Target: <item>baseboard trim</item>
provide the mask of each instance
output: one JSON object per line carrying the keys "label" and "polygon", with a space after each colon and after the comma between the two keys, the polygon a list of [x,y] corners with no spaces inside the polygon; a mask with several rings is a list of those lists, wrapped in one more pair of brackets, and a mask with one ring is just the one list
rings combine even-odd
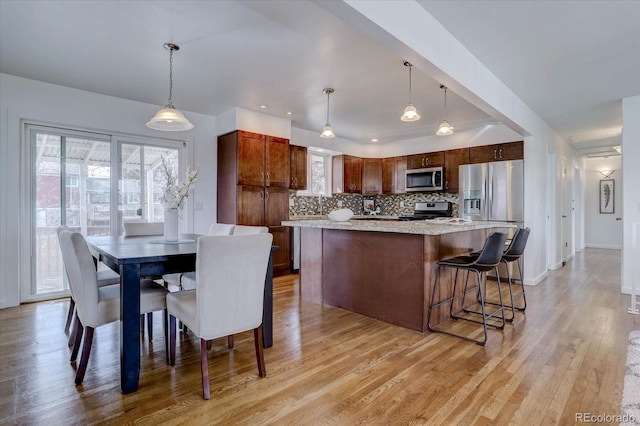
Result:
{"label": "baseboard trim", "polygon": [[621,248],[622,247],[613,245],[593,244],[588,244],[584,247],[588,248],[605,249],[617,250],[621,250]]}
{"label": "baseboard trim", "polygon": [[525,278],[524,280],[524,284],[526,285],[533,286],[537,285],[545,279],[546,279],[548,275],[548,271],[545,271],[533,278]]}

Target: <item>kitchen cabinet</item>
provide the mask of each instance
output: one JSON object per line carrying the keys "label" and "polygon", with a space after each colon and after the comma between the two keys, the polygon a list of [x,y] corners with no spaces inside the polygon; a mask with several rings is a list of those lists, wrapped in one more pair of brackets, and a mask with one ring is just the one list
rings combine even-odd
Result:
{"label": "kitchen cabinet", "polygon": [[500,144],[472,147],[470,149],[470,163],[483,163],[497,161],[502,161],[522,159],[524,158],[523,141],[513,142]]}
{"label": "kitchen cabinet", "polygon": [[382,159],[376,158],[363,158],[362,181],[362,194],[367,195],[371,195],[380,194],[382,191]]}
{"label": "kitchen cabinet", "polygon": [[291,145],[289,146],[290,164],[290,180],[289,189],[302,190],[307,189],[307,148],[302,146]]}
{"label": "kitchen cabinet", "polygon": [[401,156],[382,159],[382,194],[398,194],[406,192],[406,178],[405,174],[407,167],[407,156]]}
{"label": "kitchen cabinet", "polygon": [[274,237],[273,244],[279,246],[279,251],[274,253],[274,274],[288,273],[290,269],[290,238],[288,228],[281,226],[281,222],[289,218],[289,206],[290,160],[289,143],[287,139],[241,131],[235,131],[218,137],[218,159],[217,222],[244,225],[267,226]]}
{"label": "kitchen cabinet", "polygon": [[444,166],[444,151],[435,152],[418,154],[416,154],[407,156],[407,169],[416,169],[432,167],[439,167]]}
{"label": "kitchen cabinet", "polygon": [[363,160],[362,158],[346,155],[332,156],[333,173],[332,192],[335,193],[362,193],[362,174]]}
{"label": "kitchen cabinet", "polygon": [[237,183],[247,185],[261,185],[285,187],[289,187],[289,143],[287,139],[268,136],[242,131],[237,131]]}
{"label": "kitchen cabinet", "polygon": [[469,164],[469,148],[464,148],[460,149],[450,150],[445,151],[444,162],[445,183],[444,188],[444,192],[454,193],[458,192],[459,186],[459,166],[465,164]]}

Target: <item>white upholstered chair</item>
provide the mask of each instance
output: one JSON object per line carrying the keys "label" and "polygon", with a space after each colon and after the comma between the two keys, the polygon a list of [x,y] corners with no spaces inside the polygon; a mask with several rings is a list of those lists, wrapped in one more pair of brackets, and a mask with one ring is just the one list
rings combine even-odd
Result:
{"label": "white upholstered chair", "polygon": [[[118,274],[110,269],[104,269],[102,270],[97,270],[97,274],[98,286],[101,287],[114,284],[119,284],[120,280],[119,274]],[[64,330],[66,334],[68,332],[71,324],[75,310],[75,301],[72,292],[71,295],[69,308]],[[62,225],[57,228],[57,233],[58,239],[62,231],[69,230],[71,229],[66,226]],[[74,342],[74,333],[72,332],[69,338],[69,346]]]}
{"label": "white upholstered chair", "polygon": [[[189,289],[195,289],[195,271],[185,272],[186,273],[170,274],[164,275],[163,278],[167,283],[179,288],[180,290]],[[215,223],[210,226],[208,235],[230,235],[234,232],[235,225],[231,224]],[[183,287],[183,278],[187,276],[188,288]]]}
{"label": "white upholstered chair", "polygon": [[124,228],[124,236],[141,236],[160,235],[164,235],[164,222],[126,222],[123,224]]}
{"label": "white upholstered chair", "polygon": [[196,289],[167,294],[167,308],[169,315],[170,344],[169,363],[175,365],[176,317],[201,340],[201,362],[203,397],[208,400],[210,396],[209,387],[207,353],[207,341],[253,329],[259,376],[266,376],[262,346],[262,319],[265,279],[273,236],[265,233],[259,234],[236,236],[203,236],[198,239],[196,265]]}
{"label": "white upholstered chair", "polygon": [[[128,237],[141,236],[159,236],[164,234],[164,222],[126,222],[123,224],[124,228],[124,235]],[[147,332],[150,341],[153,337],[153,316],[152,312],[147,312]],[[171,275],[164,275],[166,276],[148,277],[145,278],[157,279],[162,278],[163,280]],[[141,316],[140,321],[141,332],[144,328],[144,316]]]}
{"label": "white upholstered chair", "polygon": [[268,227],[260,226],[237,225],[236,225],[234,229],[232,234],[235,235],[243,235],[261,233],[267,233],[269,232]]}
{"label": "white upholstered chair", "polygon": [[[71,361],[75,361],[83,334],[82,353],[75,380],[75,384],[81,384],[84,377],[92,345],[94,330],[97,326],[120,320],[120,285],[98,286],[97,275],[92,256],[84,238],[79,232],[62,231],[59,237],[65,265],[76,304],[76,336]],[[162,286],[150,280],[140,280],[140,313],[164,310],[166,323],[166,295],[168,291]],[[167,339],[167,330],[165,326],[165,342]]]}
{"label": "white upholstered chair", "polygon": [[[179,274],[171,274],[169,283],[174,285],[183,290],[193,290],[196,286],[196,275],[195,271],[181,273]],[[226,223],[214,223],[209,229],[209,235],[231,235],[237,226]],[[173,275],[178,275],[177,279]],[[164,281],[167,281],[166,277]]]}

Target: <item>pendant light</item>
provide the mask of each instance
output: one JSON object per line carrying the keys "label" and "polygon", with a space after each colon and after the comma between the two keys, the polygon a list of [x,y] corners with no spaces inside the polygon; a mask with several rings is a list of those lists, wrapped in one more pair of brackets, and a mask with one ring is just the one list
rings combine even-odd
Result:
{"label": "pendant light", "polygon": [[179,50],[179,46],[172,43],[164,43],[164,48],[169,51],[169,93],[168,102],[163,109],[159,110],[146,124],[147,127],[157,130],[166,131],[183,131],[192,129],[194,126],[180,111],[176,109],[172,103],[172,90],[173,82],[172,78],[173,58],[173,52]]}
{"label": "pendant light", "polygon": [[454,133],[454,127],[450,125],[446,119],[446,105],[447,87],[443,85],[440,85],[440,88],[444,90],[444,113],[443,120],[440,124],[436,135],[443,136],[450,135]]}
{"label": "pendant light", "polygon": [[411,85],[412,81],[411,76],[412,64],[407,61],[404,61],[404,65],[409,68],[409,103],[405,108],[403,114],[400,119],[405,122],[411,122],[419,120],[421,116],[417,112],[416,108],[412,103],[412,97],[411,99],[412,91],[412,87]]}
{"label": "pendant light", "polygon": [[334,89],[332,88],[325,88],[324,90],[323,88],[323,93],[327,95],[327,120],[325,125],[320,135],[321,138],[334,138],[335,134],[329,122],[329,104],[330,94],[334,93]]}

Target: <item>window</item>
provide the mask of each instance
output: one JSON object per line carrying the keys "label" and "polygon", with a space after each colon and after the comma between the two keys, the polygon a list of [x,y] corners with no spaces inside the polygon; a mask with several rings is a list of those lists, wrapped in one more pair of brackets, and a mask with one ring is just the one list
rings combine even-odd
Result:
{"label": "window", "polygon": [[318,151],[317,148],[309,147],[308,149],[307,164],[307,191],[298,191],[298,195],[318,196],[317,195],[331,196],[331,154]]}
{"label": "window", "polygon": [[143,138],[131,138],[121,139],[116,136],[33,125],[27,125],[28,150],[30,159],[29,177],[31,222],[29,229],[31,244],[30,280],[26,280],[22,298],[28,301],[63,296],[68,290],[57,238],[57,226],[64,225],[75,228],[85,236],[106,235],[117,235],[121,233],[122,223],[126,221],[139,221],[160,222],[164,220],[164,211],[158,199],[164,187],[164,177],[160,171],[163,157],[176,172],[184,166],[184,143],[177,141],[156,141]]}

